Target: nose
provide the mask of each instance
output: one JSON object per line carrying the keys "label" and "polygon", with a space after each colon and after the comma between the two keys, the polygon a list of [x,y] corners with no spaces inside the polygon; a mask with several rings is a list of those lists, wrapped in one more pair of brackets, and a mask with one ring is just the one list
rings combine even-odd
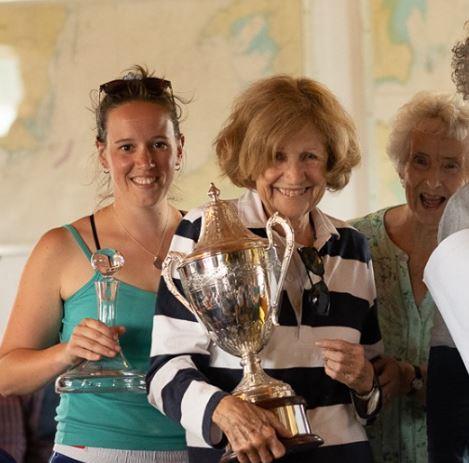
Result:
{"label": "nose", "polygon": [[138,151],[135,162],[138,166],[143,168],[145,169],[149,169],[155,167],[156,165],[151,152],[147,147],[143,147]]}
{"label": "nose", "polygon": [[305,178],[305,170],[304,166],[302,162],[298,160],[292,160],[286,163],[284,174],[285,178],[292,184],[299,184],[303,182]]}
{"label": "nose", "polygon": [[441,180],[441,172],[438,166],[435,166],[430,168],[427,172],[426,180],[426,184],[431,188],[437,188],[442,185]]}

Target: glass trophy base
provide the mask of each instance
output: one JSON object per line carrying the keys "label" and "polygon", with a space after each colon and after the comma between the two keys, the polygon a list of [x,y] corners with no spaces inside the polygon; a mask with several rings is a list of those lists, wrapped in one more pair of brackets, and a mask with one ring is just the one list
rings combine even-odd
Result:
{"label": "glass trophy base", "polygon": [[104,359],[95,362],[87,361],[68,371],[58,377],[55,383],[55,389],[57,393],[98,393],[121,392],[146,393],[145,377],[143,373],[130,367],[124,359],[118,357],[115,359]]}

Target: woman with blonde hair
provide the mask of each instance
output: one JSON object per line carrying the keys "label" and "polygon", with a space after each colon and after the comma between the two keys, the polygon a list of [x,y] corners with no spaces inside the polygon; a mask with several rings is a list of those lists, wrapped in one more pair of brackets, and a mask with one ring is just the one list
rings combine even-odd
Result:
{"label": "woman with blonde hair", "polygon": [[[305,398],[308,419],[312,430],[324,439],[324,446],[287,456],[284,439],[291,437],[274,413],[229,394],[242,377],[238,361],[212,343],[199,323],[175,298],[163,283],[159,290],[154,323],[160,328],[153,338],[151,368],[147,376],[150,402],[185,426],[190,462],[218,462],[227,439],[240,463],[270,462],[274,459],[284,462],[306,462],[373,461],[362,422],[375,416],[380,406],[380,391],[375,380],[371,360],[380,353],[381,345],[376,313],[374,280],[367,243],[362,235],[342,221],[328,216],[317,207],[326,190],[341,190],[348,182],[352,169],[359,162],[360,154],[354,126],[350,118],[334,96],[326,87],[311,79],[275,76],[254,83],[238,97],[231,114],[214,143],[222,171],[236,185],[247,188],[246,194],[233,202],[244,225],[259,236],[265,236],[265,225],[269,216],[277,211],[289,219],[294,229],[297,248],[288,272],[279,314],[279,324],[260,356],[269,374],[290,384],[296,393]],[[203,209],[189,211],[181,223],[170,246],[173,251],[190,252],[199,240]]]}

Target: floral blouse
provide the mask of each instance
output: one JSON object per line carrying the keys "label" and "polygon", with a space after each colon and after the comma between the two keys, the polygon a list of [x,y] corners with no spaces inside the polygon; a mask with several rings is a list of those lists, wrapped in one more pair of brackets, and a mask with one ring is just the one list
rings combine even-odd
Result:
{"label": "floral blouse", "polygon": [[[385,229],[384,216],[388,209],[383,209],[359,219],[355,219],[351,224],[368,237],[375,275],[378,305],[378,316],[384,344],[385,354],[415,365],[427,362],[434,314],[436,307],[428,291],[419,306],[416,305],[413,294],[408,266],[408,256],[392,242]],[[428,463],[425,412],[420,402],[412,396],[400,396],[384,408],[378,418],[367,430],[376,463]]]}

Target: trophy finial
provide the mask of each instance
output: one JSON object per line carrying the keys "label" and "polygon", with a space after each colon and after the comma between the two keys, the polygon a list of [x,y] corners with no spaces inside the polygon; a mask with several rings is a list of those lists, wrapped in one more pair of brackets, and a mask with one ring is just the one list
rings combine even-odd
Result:
{"label": "trophy finial", "polygon": [[117,250],[109,248],[103,248],[105,249],[100,249],[93,253],[91,257],[91,264],[94,270],[98,271],[103,277],[110,277],[123,267],[125,261],[123,255],[118,252]]}
{"label": "trophy finial", "polygon": [[216,187],[214,183],[212,182],[210,185],[209,192],[208,190],[208,195],[212,200],[213,202],[217,202],[219,199],[220,194],[220,190]]}

